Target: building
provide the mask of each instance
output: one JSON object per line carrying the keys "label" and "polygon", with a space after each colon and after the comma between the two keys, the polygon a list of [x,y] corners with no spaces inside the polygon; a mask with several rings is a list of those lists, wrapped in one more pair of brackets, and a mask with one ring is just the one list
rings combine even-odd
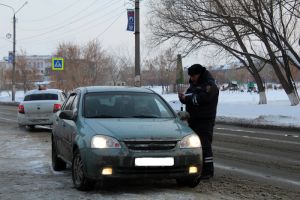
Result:
{"label": "building", "polygon": [[[37,77],[41,77],[36,80],[34,78],[34,81],[43,82],[48,82],[49,80],[50,72],[52,63],[52,56],[50,55],[28,55],[30,56],[25,56],[26,64],[26,69],[30,70],[31,69],[35,68],[36,71],[37,69]],[[8,57],[4,57],[2,61],[0,61],[0,88],[4,88],[4,85],[10,84],[10,80],[8,84],[8,80],[6,76],[6,81],[4,81],[5,71],[11,69],[12,69],[12,64],[8,62]],[[21,59],[18,55],[15,60],[18,62],[18,58]],[[18,75],[18,67],[16,67],[16,72]],[[11,79],[10,77],[9,80]]]}
{"label": "building", "polygon": [[[52,60],[52,56],[50,55],[30,55],[25,57],[28,67],[34,68],[38,69],[39,75],[43,76],[44,77],[48,77],[50,73],[49,70],[51,70]],[[4,69],[7,69],[13,66],[10,64],[8,62],[8,57],[4,57],[2,61],[0,61],[0,67],[4,67]],[[18,60],[18,56],[17,55],[16,60]]]}
{"label": "building", "polygon": [[49,68],[51,68],[52,63],[52,56],[50,55],[32,55],[30,56],[26,56],[27,63],[29,67],[33,67],[37,68],[40,73],[40,75],[45,76],[49,76]]}

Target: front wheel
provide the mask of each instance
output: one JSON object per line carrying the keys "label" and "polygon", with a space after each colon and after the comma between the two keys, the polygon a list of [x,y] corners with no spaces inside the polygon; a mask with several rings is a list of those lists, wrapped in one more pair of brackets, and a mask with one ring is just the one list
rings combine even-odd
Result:
{"label": "front wheel", "polygon": [[200,178],[182,178],[180,179],[176,179],[177,185],[183,187],[187,186],[193,188],[197,187],[200,182]]}
{"label": "front wheel", "polygon": [[83,162],[81,158],[80,153],[77,149],[74,153],[72,164],[72,177],[73,183],[76,189],[83,191],[91,190],[93,187],[95,183],[95,182],[87,178],[84,171],[84,167]]}

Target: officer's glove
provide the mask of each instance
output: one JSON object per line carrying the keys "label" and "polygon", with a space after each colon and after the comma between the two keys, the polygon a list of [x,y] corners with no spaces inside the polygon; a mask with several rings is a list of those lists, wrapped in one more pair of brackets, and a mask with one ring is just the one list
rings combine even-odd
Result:
{"label": "officer's glove", "polygon": [[190,114],[189,113],[184,111],[181,111],[177,113],[180,119],[180,120],[185,121],[189,120],[190,116]]}

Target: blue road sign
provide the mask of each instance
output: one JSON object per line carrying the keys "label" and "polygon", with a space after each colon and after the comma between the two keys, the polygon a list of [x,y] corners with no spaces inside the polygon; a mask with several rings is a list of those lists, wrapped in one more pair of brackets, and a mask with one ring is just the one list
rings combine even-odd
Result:
{"label": "blue road sign", "polygon": [[60,71],[64,70],[64,58],[52,58],[52,70],[56,71]]}

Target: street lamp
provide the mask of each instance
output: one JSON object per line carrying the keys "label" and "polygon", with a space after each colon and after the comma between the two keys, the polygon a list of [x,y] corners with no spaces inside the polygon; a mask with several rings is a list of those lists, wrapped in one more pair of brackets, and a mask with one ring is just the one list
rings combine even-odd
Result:
{"label": "street lamp", "polygon": [[15,101],[15,69],[16,63],[15,59],[16,47],[16,15],[24,6],[28,4],[27,0],[20,8],[16,10],[11,6],[4,4],[0,3],[1,6],[3,6],[7,7],[11,9],[13,13],[13,64],[12,81],[12,101]]}

